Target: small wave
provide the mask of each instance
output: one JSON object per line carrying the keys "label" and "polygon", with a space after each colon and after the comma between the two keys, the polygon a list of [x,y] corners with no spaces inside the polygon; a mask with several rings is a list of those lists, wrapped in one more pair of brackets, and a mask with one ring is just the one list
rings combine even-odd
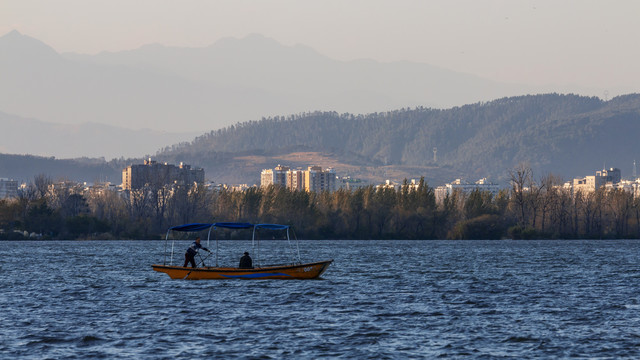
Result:
{"label": "small wave", "polygon": [[534,337],[524,336],[512,336],[503,341],[503,342],[508,343],[536,343],[542,341],[539,339]]}
{"label": "small wave", "polygon": [[147,284],[141,283],[136,283],[134,284],[128,285],[127,287],[131,289],[136,289],[147,288],[148,286]]}
{"label": "small wave", "polygon": [[62,337],[45,336],[38,339],[34,339],[30,341],[29,341],[27,345],[48,344],[54,344],[67,343],[73,341],[70,339]]}
{"label": "small wave", "polygon": [[84,335],[80,340],[81,343],[91,343],[104,341],[105,340],[101,338],[96,336],[90,335]]}
{"label": "small wave", "polygon": [[494,309],[490,309],[490,310],[480,312],[480,314],[484,316],[489,315],[496,315],[500,312]]}
{"label": "small wave", "polygon": [[382,318],[395,318],[404,319],[412,317],[421,316],[425,315],[424,313],[417,311],[410,311],[408,312],[387,313],[382,313],[376,314],[377,317]]}

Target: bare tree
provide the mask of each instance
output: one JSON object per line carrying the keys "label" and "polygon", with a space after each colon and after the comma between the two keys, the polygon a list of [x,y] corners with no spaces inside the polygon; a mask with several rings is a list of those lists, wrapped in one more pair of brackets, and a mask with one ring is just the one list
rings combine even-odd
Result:
{"label": "bare tree", "polygon": [[34,184],[36,192],[36,195],[40,198],[44,198],[49,190],[49,186],[53,183],[52,179],[48,176],[44,174],[39,174],[34,177]]}
{"label": "bare tree", "polygon": [[544,232],[546,231],[546,226],[547,214],[551,211],[552,205],[558,201],[559,191],[560,191],[559,187],[563,182],[561,178],[551,174],[549,174],[540,178],[541,189],[545,190],[541,195],[539,199],[539,207],[541,214],[541,231]]}
{"label": "bare tree", "polygon": [[511,170],[510,173],[512,192],[512,201],[513,201],[519,216],[519,221],[522,227],[527,225],[526,213],[527,209],[526,186],[532,183],[532,170],[528,165],[521,163]]}
{"label": "bare tree", "polygon": [[613,227],[615,236],[619,238],[627,235],[627,225],[632,211],[633,201],[633,195],[621,189],[614,189],[609,191],[608,190],[606,203],[611,212],[611,216],[613,217]]}

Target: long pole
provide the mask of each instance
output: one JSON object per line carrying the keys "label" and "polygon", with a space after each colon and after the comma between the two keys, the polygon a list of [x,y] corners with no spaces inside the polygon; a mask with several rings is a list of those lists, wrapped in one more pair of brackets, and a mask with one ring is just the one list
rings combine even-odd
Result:
{"label": "long pole", "polygon": [[163,254],[164,256],[163,261],[163,265],[166,265],[167,246],[168,240],[169,232],[168,230],[165,239],[164,249]]}
{"label": "long pole", "polygon": [[[212,224],[209,229],[207,239],[207,249],[209,249],[210,245],[210,238],[211,232],[214,226]],[[218,267],[217,258],[217,246],[216,249],[216,267]]]}
{"label": "long pole", "polygon": [[218,262],[218,253],[219,249],[218,240],[219,242],[217,235],[216,238],[216,267],[219,267]]}
{"label": "long pole", "polygon": [[[295,230],[294,232],[294,236],[296,241],[297,252],[298,256],[298,261],[299,265],[301,263],[301,259],[299,247],[299,240],[295,234]],[[287,229],[287,235],[289,238],[289,229]]]}
{"label": "long pole", "polygon": [[175,238],[172,242],[171,253],[171,257],[170,264],[173,265],[173,258],[174,250]]}
{"label": "long pole", "polygon": [[292,264],[296,263],[295,262],[295,254],[294,254],[290,240],[289,232],[289,228],[287,228],[286,231],[287,239],[290,255],[292,258]]}
{"label": "long pole", "polygon": [[207,248],[209,248],[210,240],[211,231],[213,227],[212,225],[209,229],[208,233],[207,242]]}
{"label": "long pole", "polygon": [[256,228],[254,224],[252,235],[252,253],[253,251],[255,258],[256,256],[256,263],[260,268],[259,261],[259,255],[255,250],[255,238]]}

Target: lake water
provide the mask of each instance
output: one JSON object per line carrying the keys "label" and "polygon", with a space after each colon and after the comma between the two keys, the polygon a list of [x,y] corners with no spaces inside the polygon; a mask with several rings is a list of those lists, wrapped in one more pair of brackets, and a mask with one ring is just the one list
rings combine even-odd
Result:
{"label": "lake water", "polygon": [[[32,242],[0,242],[0,358],[41,359],[79,358],[184,359],[200,358],[295,359],[328,358],[362,359],[447,358],[640,358],[640,241],[300,241],[302,260],[336,259],[321,280],[301,281],[263,280],[181,281],[153,271],[150,266],[163,260],[164,241],[36,241]],[[235,262],[246,248],[247,242],[224,242],[226,254]],[[182,262],[187,242],[178,244],[177,259]]]}

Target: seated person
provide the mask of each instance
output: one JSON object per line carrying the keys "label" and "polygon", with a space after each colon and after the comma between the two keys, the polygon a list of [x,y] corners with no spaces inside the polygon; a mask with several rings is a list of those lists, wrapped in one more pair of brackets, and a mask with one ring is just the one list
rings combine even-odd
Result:
{"label": "seated person", "polygon": [[245,269],[251,269],[253,268],[252,264],[252,260],[248,252],[244,252],[244,256],[241,257],[238,268]]}

